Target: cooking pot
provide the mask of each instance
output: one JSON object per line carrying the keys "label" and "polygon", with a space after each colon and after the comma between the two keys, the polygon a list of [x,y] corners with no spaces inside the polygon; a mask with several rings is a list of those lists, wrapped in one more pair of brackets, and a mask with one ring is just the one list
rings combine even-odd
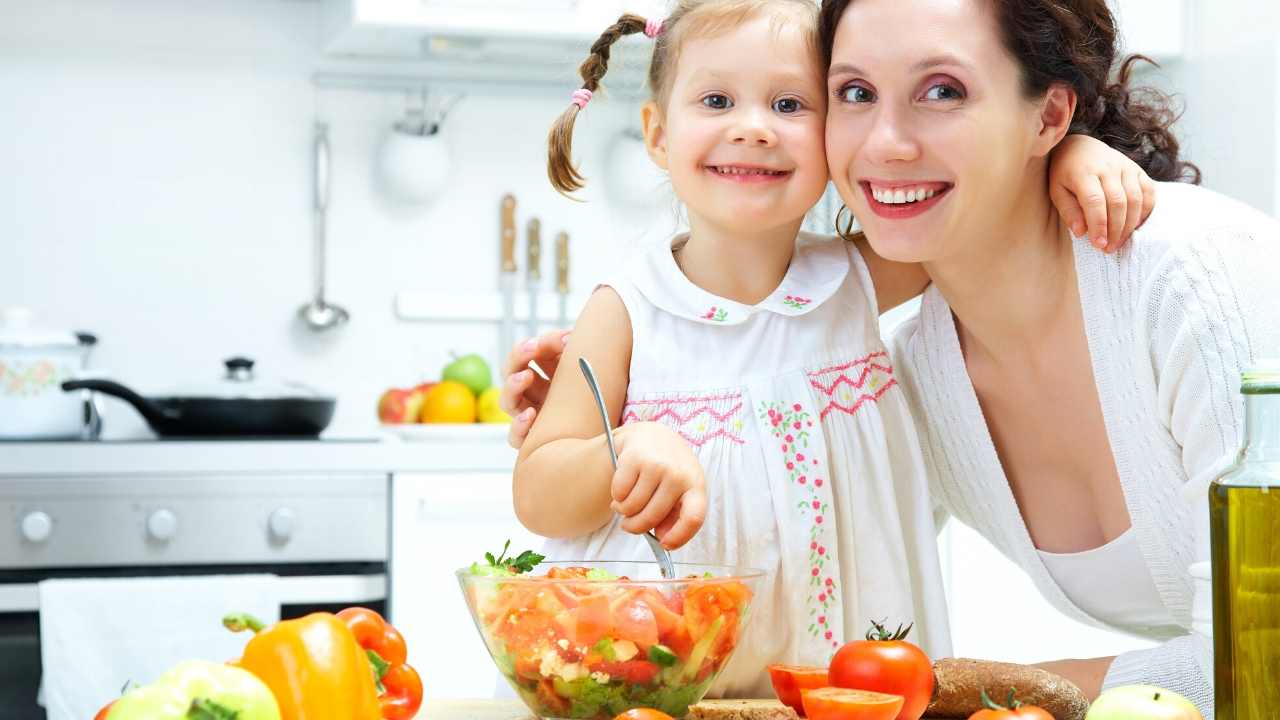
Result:
{"label": "cooking pot", "polygon": [[96,414],[91,412],[86,393],[65,394],[59,386],[64,382],[81,376],[87,366],[89,354],[97,339],[92,334],[45,330],[33,326],[31,310],[18,307],[0,308],[0,439],[11,440],[47,439],[76,439],[86,436],[97,423]]}
{"label": "cooking pot", "polygon": [[233,436],[316,436],[329,425],[335,410],[336,398],[322,394],[300,383],[259,381],[255,376],[253,359],[234,357],[224,361],[226,371],[221,380],[154,396],[144,396],[117,382],[103,379],[74,380],[61,384],[64,390],[93,390],[125,400],[141,414],[153,431],[162,436],[224,437]]}

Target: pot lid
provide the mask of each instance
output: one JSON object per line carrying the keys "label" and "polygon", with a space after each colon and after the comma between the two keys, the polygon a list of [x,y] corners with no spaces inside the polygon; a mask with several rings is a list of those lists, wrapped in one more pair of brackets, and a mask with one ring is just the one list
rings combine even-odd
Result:
{"label": "pot lid", "polygon": [[161,397],[229,399],[308,399],[325,400],[333,397],[302,383],[259,377],[254,368],[256,362],[248,357],[236,356],[224,360],[224,372],[222,377],[175,388],[171,392],[163,393]]}
{"label": "pot lid", "polygon": [[87,333],[75,333],[68,331],[57,331],[40,327],[33,324],[31,310],[25,307],[13,306],[0,308],[0,347],[47,348],[69,348],[96,343],[96,338]]}

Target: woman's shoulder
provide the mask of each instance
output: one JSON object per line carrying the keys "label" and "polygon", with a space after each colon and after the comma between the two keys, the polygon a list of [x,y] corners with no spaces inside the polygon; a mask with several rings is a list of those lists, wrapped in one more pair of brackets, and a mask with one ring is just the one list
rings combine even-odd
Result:
{"label": "woman's shoulder", "polygon": [[1163,254],[1193,251],[1198,247],[1231,236],[1242,238],[1244,242],[1261,248],[1280,247],[1280,221],[1243,202],[1203,187],[1182,183],[1157,183],[1156,205],[1147,221],[1133,234],[1132,247],[1138,259],[1158,257]]}

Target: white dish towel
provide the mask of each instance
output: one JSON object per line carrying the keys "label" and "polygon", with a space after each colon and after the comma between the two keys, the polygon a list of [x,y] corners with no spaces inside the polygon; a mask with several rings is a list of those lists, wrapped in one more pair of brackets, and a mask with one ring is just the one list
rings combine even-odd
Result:
{"label": "white dish towel", "polygon": [[91,717],[107,702],[117,697],[125,683],[147,684],[182,659],[202,659],[221,662],[238,657],[250,636],[246,633],[232,633],[221,626],[221,617],[230,612],[246,611],[271,624],[279,619],[280,603],[277,579],[275,575],[230,575],[133,578],[45,580],[39,583],[41,650],[43,670],[40,693],[49,720],[84,720]]}

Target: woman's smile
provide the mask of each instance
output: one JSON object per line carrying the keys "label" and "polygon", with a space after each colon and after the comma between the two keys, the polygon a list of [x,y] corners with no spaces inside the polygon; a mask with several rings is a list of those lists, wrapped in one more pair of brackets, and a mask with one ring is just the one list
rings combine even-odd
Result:
{"label": "woman's smile", "polygon": [[954,185],[950,183],[931,181],[893,181],[874,179],[866,179],[858,182],[871,209],[876,215],[888,219],[904,219],[916,217],[932,209],[942,202]]}

